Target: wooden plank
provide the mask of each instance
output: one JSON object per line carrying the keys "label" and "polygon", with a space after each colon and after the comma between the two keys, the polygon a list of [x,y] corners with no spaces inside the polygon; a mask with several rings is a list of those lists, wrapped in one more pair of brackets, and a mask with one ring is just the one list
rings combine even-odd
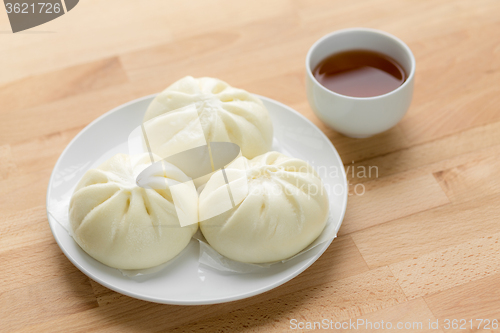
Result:
{"label": "wooden plank", "polygon": [[[429,174],[424,176],[395,183],[389,183],[382,181],[376,181],[365,191],[365,184],[358,184],[350,189],[351,195],[348,201],[348,208],[342,225],[339,234],[347,234],[430,209],[436,207],[444,205],[450,202],[432,175]],[[368,170],[360,171],[356,170],[356,173],[365,172],[368,177]]]}
{"label": "wooden plank", "polygon": [[0,216],[0,235],[3,235],[0,239],[0,255],[4,252],[23,247],[50,240],[52,235],[49,228],[46,211],[46,207],[44,205],[7,215]]}
{"label": "wooden plank", "polygon": [[4,292],[39,283],[49,280],[55,277],[60,277],[77,272],[78,270],[65,256],[59,248],[52,237],[49,230],[46,235],[41,237],[45,238],[45,241],[38,241],[32,244],[1,252],[0,257],[3,263],[2,278],[2,284],[0,287],[0,291]]}
{"label": "wooden plank", "polygon": [[43,169],[27,174],[22,174],[0,181],[0,214],[12,214],[34,207],[45,205],[45,194],[47,190],[48,180],[52,171],[51,169]]}
{"label": "wooden plank", "polygon": [[[23,287],[5,292],[0,293],[0,312],[2,315],[2,331],[9,332],[22,329],[23,330],[27,327],[36,323],[43,323],[94,308],[98,306],[87,277],[80,272],[73,272],[73,273],[53,278]],[[31,271],[30,274],[36,274],[36,271]]]}
{"label": "wooden plank", "polygon": [[[441,327],[446,324],[445,319],[457,319],[459,325],[457,329],[446,329],[445,332],[498,332],[500,325],[493,329],[491,323],[495,319],[500,323],[500,308],[497,301],[500,297],[500,274],[496,274],[491,276],[456,287],[424,298],[430,309],[439,320]],[[460,323],[460,319],[465,319],[467,322],[462,330],[460,327],[464,322]],[[477,319],[489,319],[489,327],[485,326],[486,322]],[[470,329],[470,321],[472,318],[472,329]]]}
{"label": "wooden plank", "polygon": [[103,88],[97,91],[93,91],[85,92],[62,99],[36,106],[24,109],[10,111],[10,110],[0,113],[0,143],[8,141],[11,145],[36,139],[42,136],[51,135],[62,130],[67,130],[84,127],[96,118],[118,106],[133,99],[149,94],[147,87],[139,86],[135,86],[128,83],[125,83]]}
{"label": "wooden plank", "polygon": [[[376,188],[378,182],[385,183],[395,183],[419,177],[428,174],[434,174],[434,177],[442,171],[454,168],[468,163],[471,161],[480,161],[488,158],[491,156],[495,156],[500,153],[500,144],[482,149],[480,149],[467,153],[451,157],[447,159],[441,160],[428,164],[384,177],[379,178],[377,181],[371,181],[370,178],[355,178],[355,181],[349,180],[351,187],[362,183],[368,191],[374,185]],[[488,191],[484,193],[487,195]]]}
{"label": "wooden plank", "polygon": [[[230,330],[235,331],[244,329],[252,332],[271,331],[290,331],[294,318],[298,321],[319,321],[324,318],[338,321],[368,313],[406,301],[406,297],[402,293],[388,269],[386,267],[370,271],[353,277],[326,284],[316,288],[311,288],[267,302],[260,303],[253,306],[244,308],[207,320],[184,326],[172,332],[199,331],[221,331]],[[352,289],[355,285],[356,293],[352,293]]]}
{"label": "wooden plank", "polygon": [[[305,82],[305,76],[302,70],[294,72],[291,71],[281,75],[277,75],[272,77],[249,82],[243,84],[246,90],[255,94],[271,98],[287,105],[292,105],[295,103],[301,103],[306,99]],[[303,89],[298,89],[299,87],[303,87]]]}
{"label": "wooden plank", "polygon": [[416,258],[403,261],[390,265],[389,267],[396,277],[406,296],[410,299],[428,295],[462,285],[468,282],[478,280],[500,272],[500,233],[469,241],[453,247],[420,256]]}
{"label": "wooden plank", "polygon": [[[493,84],[500,78],[500,74],[497,70],[499,63],[495,53],[498,42],[489,38],[485,31],[500,29],[500,20],[492,18],[491,14],[480,16],[484,23],[479,28],[474,21],[478,19],[477,8],[470,8],[471,26],[452,34],[429,40],[423,43],[428,45],[421,63],[425,70],[419,71],[421,82],[435,81],[432,85],[422,86],[417,92],[418,105],[402,121],[400,125],[408,139],[412,144],[425,142],[468,129],[500,120],[496,106],[499,102],[499,87]],[[436,52],[432,52],[432,45],[439,45],[441,50],[446,49],[446,60],[441,57],[442,64],[436,64]],[[480,55],[489,61],[478,62],[476,57]],[[440,76],[436,78],[436,70],[440,70]],[[432,125],[424,119],[432,119]],[[499,10],[497,2],[495,10]],[[463,77],[468,78],[465,83]]]}
{"label": "wooden plank", "polygon": [[359,231],[351,234],[353,239],[369,267],[373,268],[391,264],[404,260],[417,257],[431,252],[440,250],[472,240],[500,232],[500,227],[498,220],[500,209],[497,196],[484,197],[480,202],[475,200],[455,205],[451,204],[429,210]]}
{"label": "wooden plank", "polygon": [[[214,43],[220,38],[221,34],[203,34],[182,42],[192,46],[187,49],[181,49],[177,42],[150,50],[128,53],[121,56],[122,61],[129,77],[134,82],[145,82],[156,87],[156,91],[162,90],[172,83],[187,75],[198,77],[207,76],[220,78],[231,85],[247,90],[246,83],[255,81],[268,79],[293,72],[303,71],[305,51],[314,40],[303,31],[298,31],[299,24],[294,16],[286,15],[275,17],[264,20],[258,25],[250,24],[240,26],[222,35],[227,37],[222,45]],[[282,36],[281,40],[267,39],[262,39],[262,34],[271,34],[271,36]],[[177,61],[167,61],[173,58]]]}
{"label": "wooden plank", "polygon": [[20,109],[32,107],[54,101],[85,92],[95,91],[105,87],[127,82],[128,80],[125,72],[119,61],[118,57],[112,57],[83,64],[19,80],[0,87],[0,102],[5,109],[12,111]]}
{"label": "wooden plank", "polygon": [[437,172],[434,175],[445,192],[452,202],[461,202],[486,196],[500,193],[500,175],[498,171],[500,170],[500,163],[498,155],[494,154],[479,160],[472,160],[465,164],[445,170]]}
{"label": "wooden plank", "polygon": [[[482,149],[498,146],[500,142],[500,121],[490,124],[470,129],[466,131],[423,144],[418,145],[381,156],[362,161],[352,165],[356,169],[361,167],[367,168],[377,166],[379,171],[379,177],[385,177],[420,168],[458,157],[467,154],[480,151]],[[352,183],[364,182],[368,180],[363,178],[359,179],[357,177],[353,178],[349,174],[348,177]],[[460,159],[459,164],[455,164],[454,166],[466,163],[465,159]],[[445,169],[433,168],[433,173]]]}
{"label": "wooden plank", "polygon": [[[148,47],[172,41],[176,38],[184,38],[198,34],[202,31],[228,30],[241,24],[247,24],[260,19],[274,17],[288,11],[290,7],[289,1],[283,0],[270,2],[261,0],[246,4],[244,10],[237,4],[229,0],[222,0],[215,2],[198,1],[186,3],[174,1],[151,0],[146,7],[140,3],[131,3],[124,6],[121,0],[109,0],[105,4],[95,0],[81,2],[71,12],[57,20],[50,21],[33,31],[47,31],[53,33],[41,33],[37,34],[21,33],[6,37],[10,42],[0,44],[0,52],[3,56],[0,61],[0,68],[10,68],[1,75],[0,84],[20,79],[30,75],[51,71]],[[10,30],[10,26],[3,24],[4,30]],[[123,24],[117,24],[116,18]]]}
{"label": "wooden plank", "polygon": [[81,126],[63,131],[56,132],[51,134],[41,136],[29,141],[24,141],[13,145],[11,148],[13,159],[17,167],[20,174],[28,174],[45,169],[50,169],[54,167],[60,155],[73,138],[84,128]]}
{"label": "wooden plank", "polygon": [[[156,77],[152,75],[151,69],[159,69],[164,70],[174,64],[178,66],[179,62],[192,62],[204,56],[214,54],[218,54],[230,48],[232,44],[236,42],[240,36],[237,32],[232,30],[228,31],[220,31],[198,35],[178,41],[132,52],[121,55],[120,58],[130,78],[135,81],[139,81],[142,79],[152,79],[156,81],[160,81],[158,91],[162,90],[175,81],[175,77],[161,75]],[[185,75],[194,75],[187,72]]]}
{"label": "wooden plank", "polygon": [[10,145],[6,144],[0,146],[0,181],[8,178],[14,175],[19,174],[19,171],[12,155],[12,150]]}
{"label": "wooden plank", "polygon": [[[339,329],[334,332],[352,333],[359,332],[372,332],[391,331],[391,330],[403,332],[435,332],[433,333],[443,332],[442,330],[429,328],[430,326],[429,322],[434,322],[435,318],[425,302],[421,297],[416,299],[374,312],[344,322],[338,325],[344,325],[344,327],[352,326],[347,329]],[[355,321],[355,325],[351,324]]]}

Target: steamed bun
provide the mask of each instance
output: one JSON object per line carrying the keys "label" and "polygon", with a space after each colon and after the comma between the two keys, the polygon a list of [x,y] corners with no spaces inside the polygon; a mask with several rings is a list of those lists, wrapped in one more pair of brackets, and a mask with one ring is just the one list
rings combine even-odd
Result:
{"label": "steamed bun", "polygon": [[[244,90],[231,87],[226,83],[218,79],[205,77],[198,79],[188,76],[174,83],[162,92],[152,101],[147,110],[144,119],[144,124],[149,123],[146,129],[154,152],[158,154],[163,158],[183,150],[200,146],[210,142],[231,142],[237,144],[241,149],[243,156],[251,158],[269,151],[272,145],[273,131],[271,120],[268,112],[261,100]],[[150,122],[153,118],[157,118],[154,122]],[[195,110],[193,119],[193,106]]]}
{"label": "steamed bun", "polygon": [[[184,249],[198,228],[198,223],[181,228],[173,202],[172,193],[168,187],[156,190],[139,187],[136,183],[137,173],[152,164],[148,154],[137,157],[118,153],[98,167],[87,171],[78,184],[71,198],[69,216],[74,239],[84,251],[97,260],[109,266],[121,269],[140,269],[152,267],[166,262],[174,257]],[[192,210],[184,213],[197,215],[198,196],[193,184],[191,190],[185,190],[180,194],[182,202],[189,203],[184,208]],[[165,182],[170,181],[182,183],[190,179],[180,170],[173,167],[158,175],[150,175]]]}
{"label": "steamed bun", "polygon": [[[277,152],[270,152],[247,161],[245,175],[248,185],[248,190],[244,198],[235,200],[235,206],[223,213],[215,216],[214,211],[227,194],[227,184],[213,175],[199,196],[200,228],[208,243],[221,254],[233,260],[251,263],[263,263],[283,260],[296,254],[305,248],[317,238],[325,227],[329,211],[328,198],[320,178],[308,163],[300,159],[292,158]],[[225,170],[230,189],[241,188],[232,184],[241,181],[242,169],[229,167]],[[236,197],[242,194],[237,192]]]}

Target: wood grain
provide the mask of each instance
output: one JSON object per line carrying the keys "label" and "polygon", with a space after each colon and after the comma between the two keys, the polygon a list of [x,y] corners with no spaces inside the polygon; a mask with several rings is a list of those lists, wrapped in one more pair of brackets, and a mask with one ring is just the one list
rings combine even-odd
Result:
{"label": "wood grain", "polygon": [[[344,222],[338,234],[345,234],[368,228],[376,225],[447,204],[450,202],[432,175],[426,175],[418,178],[404,180],[396,183],[389,183],[382,181],[375,181],[367,186],[360,184],[351,188],[351,195],[348,202],[348,209],[345,216]],[[361,207],[357,209],[351,209],[351,207]],[[359,174],[365,171],[355,171]],[[375,177],[375,173],[371,176]]]}
{"label": "wood grain", "polygon": [[79,93],[97,90],[112,85],[122,83],[127,81],[127,77],[125,72],[122,67],[118,58],[114,57],[59,70],[40,75],[19,80],[0,88],[0,101],[7,110],[13,111],[44,104],[71,96]]}
{"label": "wood grain", "polygon": [[491,155],[481,159],[473,160],[459,166],[437,172],[434,174],[443,189],[452,202],[461,202],[469,200],[472,198],[480,198],[484,196],[498,194],[500,191],[500,175],[498,171],[500,168],[500,162],[497,156]]}
{"label": "wood grain", "polygon": [[0,146],[0,180],[5,179],[6,179],[15,175],[18,174],[17,166],[14,161],[13,158],[11,146],[7,144]]}
{"label": "wood grain", "polygon": [[[467,154],[476,153],[484,149],[500,145],[500,122],[496,122],[488,125],[477,127],[473,127],[466,131],[451,135],[426,143],[399,150],[391,153],[354,163],[352,167],[356,170],[361,167],[368,168],[375,165],[378,168],[380,177],[385,177],[413,170],[425,169],[430,166],[438,165],[437,168],[431,168],[432,172],[437,172],[448,168],[442,166],[450,160],[455,160],[460,161],[455,166],[467,163],[469,161]],[[352,183],[357,183],[369,180],[365,178],[352,177],[351,173],[346,175]]]}
{"label": "wood grain", "polygon": [[497,220],[500,213],[500,207],[497,196],[484,197],[479,206],[475,200],[455,205],[451,204],[432,209],[362,230],[351,234],[363,257],[370,268],[379,267],[415,257],[421,254],[435,251],[460,244],[472,239],[484,237],[494,233],[500,232],[500,225]]}
{"label": "wood grain", "polygon": [[449,329],[445,332],[474,332],[478,331],[487,332],[498,332],[499,328],[493,329],[491,325],[485,330],[484,323],[480,330],[478,327],[479,323],[478,319],[489,319],[490,324],[495,319],[500,322],[500,309],[497,304],[499,298],[500,284],[500,275],[496,274],[485,278],[464,284],[436,294],[425,297],[425,300],[431,310],[442,323],[446,319],[464,319],[473,321],[473,328],[465,330],[461,329]]}
{"label": "wood grain", "polygon": [[[79,272],[76,271],[63,277],[58,277],[19,288],[2,293],[0,297],[0,310],[2,314],[2,329],[6,332],[22,329],[37,323],[47,322],[56,318],[62,317],[94,308],[98,306],[88,279]],[[30,304],[36,304],[36,306],[30,306]]]}
{"label": "wood grain", "polygon": [[[478,330],[447,330],[442,326],[444,319],[500,319],[499,197],[500,189],[500,2],[496,0],[433,0],[411,1],[383,0],[283,0],[269,1],[191,0],[109,1],[86,0],[62,17],[24,32],[12,34],[6,12],[0,12],[0,332],[194,332],[283,332],[294,331],[290,325],[291,318],[308,323],[326,318],[335,322],[349,320],[404,322],[423,322],[423,333],[429,320],[441,322],[436,332],[465,332]],[[208,306],[186,307],[148,303],[119,294],[87,278],[64,256],[52,236],[45,212],[45,195],[50,174],[64,147],[91,121],[122,103],[159,91],[185,75],[218,77],[233,85],[283,102],[303,114],[321,129],[334,144],[344,162],[351,188],[363,189],[363,195],[350,195],[347,213],[339,236],[317,262],[293,280],[264,294],[234,302]],[[327,127],[314,114],[306,99],[304,61],[308,49],[317,39],[333,30],[358,26],[381,29],[400,37],[412,49],[417,61],[414,97],[408,113],[394,128],[368,139],[349,139]],[[357,171],[376,167],[377,173],[367,177]]]}
{"label": "wood grain", "polygon": [[[312,321],[319,321],[323,318],[328,318],[335,321],[339,321],[381,309],[406,301],[406,298],[397,284],[391,272],[386,267],[367,272],[364,274],[325,284],[319,287],[305,289],[269,302],[261,303],[212,318],[201,323],[194,324],[174,330],[174,332],[209,331],[225,331],[238,330],[248,327],[252,327],[249,331],[260,331],[265,330],[264,326],[277,331],[283,331],[289,329],[291,319],[307,318]],[[356,293],[351,292],[355,285]]]}
{"label": "wood grain", "polygon": [[[356,318],[352,318],[351,321],[343,321],[350,325],[354,322],[359,323],[360,327],[356,326],[346,329],[340,329],[335,331],[346,333],[351,332],[375,332],[396,330],[408,332],[431,332],[436,333],[444,331],[438,329],[429,329],[429,321],[434,322],[435,318],[423,298],[418,298],[391,307],[364,315]],[[390,323],[391,328],[388,328],[387,323]],[[423,321],[424,317],[428,320]],[[346,325],[344,327],[350,327]]]}
{"label": "wood grain", "polygon": [[396,277],[406,296],[410,299],[428,295],[486,277],[500,272],[500,234],[497,233],[491,236],[487,236],[452,247],[442,251],[430,253],[416,258],[396,263],[389,266]]}

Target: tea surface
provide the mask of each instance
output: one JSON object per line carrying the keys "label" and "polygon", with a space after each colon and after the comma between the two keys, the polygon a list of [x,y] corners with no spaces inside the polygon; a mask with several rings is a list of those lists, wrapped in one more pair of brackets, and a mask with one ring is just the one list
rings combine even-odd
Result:
{"label": "tea surface", "polygon": [[326,58],[319,63],[314,70],[313,74],[320,84],[332,91],[340,94],[355,97],[370,97],[382,95],[390,92],[396,89],[403,84],[407,76],[402,66],[393,59],[384,54],[372,51],[362,50],[352,50],[334,54]]}

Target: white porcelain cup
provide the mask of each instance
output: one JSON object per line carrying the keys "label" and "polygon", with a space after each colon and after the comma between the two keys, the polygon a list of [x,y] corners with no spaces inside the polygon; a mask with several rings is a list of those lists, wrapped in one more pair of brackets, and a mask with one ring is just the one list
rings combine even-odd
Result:
{"label": "white porcelain cup", "polygon": [[[409,108],[413,93],[415,66],[415,59],[409,47],[399,39],[383,31],[365,28],[352,28],[333,32],[319,39],[310,49],[306,58],[306,85],[309,104],[318,117],[325,123],[337,131],[347,136],[357,138],[365,138],[385,131],[397,124],[403,117]],[[325,58],[335,53],[359,49],[374,51],[387,55],[397,61],[404,69],[408,76],[405,82],[395,90],[382,95],[371,97],[351,97],[334,92],[321,85],[313,75],[313,70]]]}

